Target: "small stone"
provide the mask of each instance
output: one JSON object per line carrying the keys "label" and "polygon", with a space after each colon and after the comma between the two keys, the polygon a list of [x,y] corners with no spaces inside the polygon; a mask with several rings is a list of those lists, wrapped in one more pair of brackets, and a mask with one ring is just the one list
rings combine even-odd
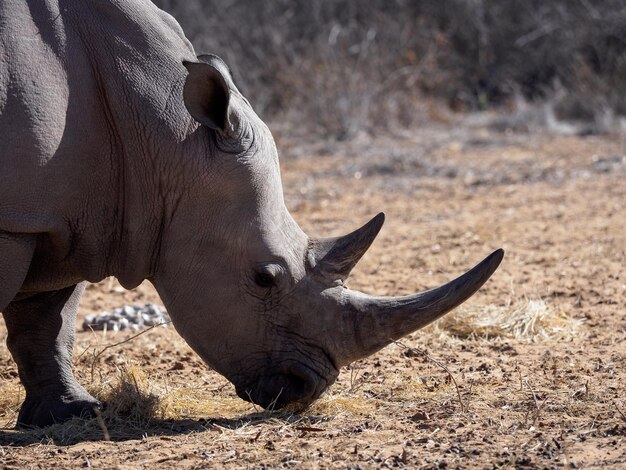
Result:
{"label": "small stone", "polygon": [[174,363],[174,365],[169,369],[174,371],[179,370],[183,370],[185,367],[183,363],[179,361],[178,361]]}
{"label": "small stone", "polygon": [[159,310],[156,306],[152,305],[148,305],[145,309],[144,312],[150,315],[155,316],[161,315]]}
{"label": "small stone", "polygon": [[122,318],[118,323],[120,331],[121,330],[123,330],[128,329],[129,325],[129,320],[126,318]]}
{"label": "small stone", "polygon": [[148,327],[158,325],[170,321],[169,316],[165,310],[158,305],[148,303],[143,305],[136,304],[132,305],[127,305],[116,309],[111,313],[104,311],[96,315],[91,314],[86,316],[83,322],[82,328],[86,331],[93,330],[101,330],[118,331],[130,329],[136,331],[144,327]]}

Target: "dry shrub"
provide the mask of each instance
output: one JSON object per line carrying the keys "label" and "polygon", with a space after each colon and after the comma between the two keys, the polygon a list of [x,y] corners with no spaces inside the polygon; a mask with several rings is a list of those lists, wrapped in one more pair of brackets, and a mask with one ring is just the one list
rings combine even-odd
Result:
{"label": "dry shrub", "polygon": [[473,309],[461,308],[438,321],[432,328],[437,332],[448,334],[461,339],[468,339],[481,338],[488,339],[503,338],[514,339],[518,341],[533,341],[555,337],[565,339],[581,335],[582,320],[573,318],[565,314],[562,310],[551,307],[542,300],[525,300],[504,306],[488,305]]}
{"label": "dry shrub", "polygon": [[122,368],[113,384],[107,384],[100,386],[100,390],[94,391],[96,397],[108,405],[103,414],[104,419],[122,419],[128,424],[135,427],[145,427],[154,420],[163,418],[163,411],[160,399],[153,382],[149,380],[147,375],[138,366],[127,366]]}
{"label": "dry shrub", "polygon": [[[505,106],[508,112],[517,96],[532,103],[553,99],[556,118],[574,121],[597,122],[590,130],[603,130],[607,115],[626,116],[626,10],[623,0],[574,1],[506,0],[447,0],[414,2],[403,0],[373,0],[366,2],[343,0],[272,0],[263,2],[202,0],[155,0],[156,4],[170,12],[177,18],[198,51],[216,53],[226,59],[233,70],[238,85],[249,98],[262,117],[274,123],[290,123],[288,133],[304,137],[310,134],[338,139],[352,138],[362,132],[373,133],[420,125],[427,117],[423,96],[435,96],[455,110],[477,110]],[[565,92],[555,99],[557,89]]]}
{"label": "dry shrub", "polygon": [[8,434],[14,432],[16,442],[27,441],[52,442],[63,445],[84,440],[119,439],[135,437],[154,421],[164,417],[160,399],[154,390],[156,382],[150,381],[146,374],[137,367],[129,366],[120,369],[113,380],[92,386],[90,392],[99,399],[107,403],[106,409],[100,413],[102,420],[75,418],[65,423],[26,431],[10,431],[9,428],[15,425],[20,406],[24,396],[23,387],[17,382],[4,383],[0,389],[0,414],[2,431]]}

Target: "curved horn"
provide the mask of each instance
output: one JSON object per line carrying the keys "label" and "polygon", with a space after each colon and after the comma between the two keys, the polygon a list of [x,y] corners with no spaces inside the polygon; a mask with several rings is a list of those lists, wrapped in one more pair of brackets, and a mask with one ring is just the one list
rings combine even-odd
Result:
{"label": "curved horn", "polygon": [[503,249],[498,249],[473,268],[458,278],[442,286],[409,296],[399,297],[374,297],[350,290],[343,290],[342,305],[343,322],[341,335],[335,360],[341,366],[370,355],[392,342],[436,320],[462,303],[474,294],[489,278],[498,267],[504,255]]}
{"label": "curved horn", "polygon": [[349,234],[341,237],[317,239],[310,239],[309,255],[313,258],[312,262],[317,272],[328,278],[344,280],[348,275],[370,246],[379,232],[384,222],[385,218],[384,213],[379,213],[366,224],[360,228]]}

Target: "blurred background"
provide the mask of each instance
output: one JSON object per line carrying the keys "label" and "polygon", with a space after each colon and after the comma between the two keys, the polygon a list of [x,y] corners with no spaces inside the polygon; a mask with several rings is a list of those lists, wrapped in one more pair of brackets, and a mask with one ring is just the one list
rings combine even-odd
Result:
{"label": "blurred background", "polygon": [[618,131],[626,129],[626,0],[371,0],[364,2],[345,0],[271,0],[252,2],[245,0],[153,0],[157,5],[174,15],[199,53],[216,53],[228,62],[243,93],[248,97],[259,115],[275,129],[286,129],[292,135],[348,140],[362,134],[390,133],[434,122],[446,122],[454,115],[478,111],[496,112],[492,126],[524,132],[545,129],[563,133],[592,134]]}

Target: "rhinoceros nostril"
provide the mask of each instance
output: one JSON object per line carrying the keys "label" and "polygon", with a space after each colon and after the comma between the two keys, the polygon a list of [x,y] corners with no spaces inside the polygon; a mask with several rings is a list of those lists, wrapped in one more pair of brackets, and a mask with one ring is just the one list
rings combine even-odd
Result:
{"label": "rhinoceros nostril", "polygon": [[290,383],[290,391],[289,395],[295,399],[293,400],[298,400],[310,397],[313,393],[315,389],[315,385],[308,377],[304,377],[300,375],[293,374],[289,374],[287,377]]}
{"label": "rhinoceros nostril", "polygon": [[295,403],[308,404],[316,398],[316,393],[319,383],[319,378],[311,371],[304,367],[292,367],[285,373],[285,377],[287,380],[288,386],[286,390],[285,399],[287,403]]}

